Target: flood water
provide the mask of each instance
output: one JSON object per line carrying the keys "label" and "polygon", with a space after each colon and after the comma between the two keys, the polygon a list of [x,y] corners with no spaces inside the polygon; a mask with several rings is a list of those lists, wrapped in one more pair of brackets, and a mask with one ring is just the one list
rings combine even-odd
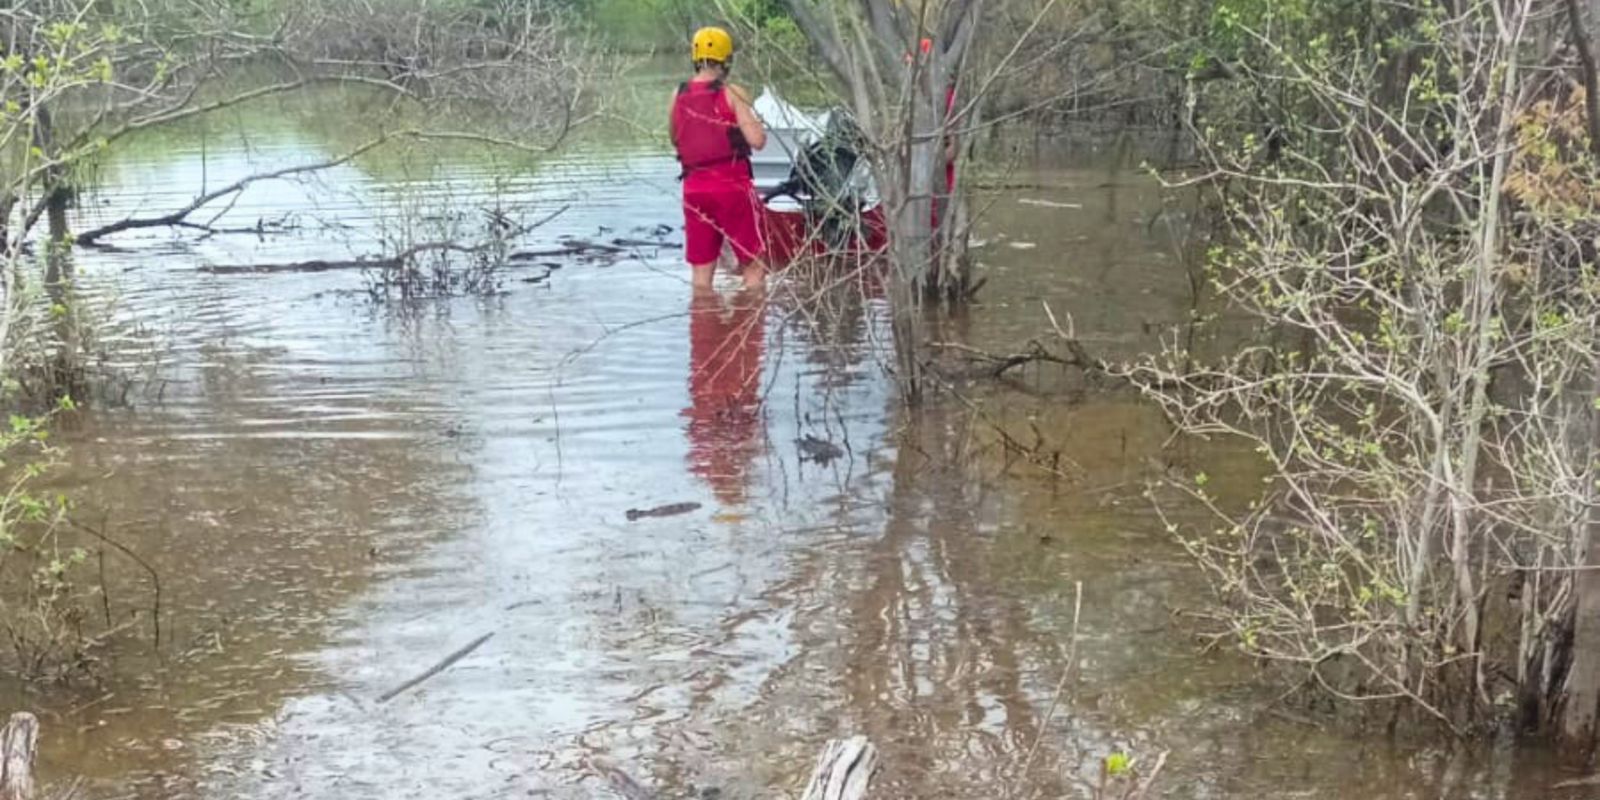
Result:
{"label": "flood water", "polygon": [[[125,234],[79,260],[86,292],[116,301],[105,337],[120,366],[141,378],[124,403],[102,403],[71,426],[62,489],[160,573],[162,646],[146,632],[107,652],[100,684],[6,689],[8,703],[41,714],[46,781],[84,777],[88,798],[607,797],[610,767],[667,797],[793,797],[826,739],[864,733],[883,749],[882,798],[1086,798],[1105,754],[1124,749],[1147,762],[1171,750],[1160,785],[1166,797],[1539,798],[1560,775],[1503,748],[1453,755],[1437,742],[1391,742],[1284,703],[1248,662],[1201,646],[1192,617],[1205,590],[1139,490],[1171,433],[1154,409],[1066,374],[1022,370],[1009,390],[976,383],[915,413],[901,409],[886,375],[882,301],[792,273],[760,300],[726,285],[696,297],[679,260],[675,168],[666,154],[636,147],[576,149],[529,168],[484,159],[354,162],[310,180],[253,185],[216,224],[293,223],[282,233],[203,236],[159,230]],[[1026,166],[1027,188],[986,190],[983,302],[939,336],[1002,352],[1048,331],[1043,300],[1091,346],[1113,357],[1138,353],[1190,310],[1175,209],[1115,148],[1072,149]],[[202,267],[349,258],[382,250],[381,237],[436,209],[468,209],[450,225],[477,225],[476,203],[558,215],[523,246],[669,233],[618,258],[509,269],[500,294],[409,304],[371,302],[360,271],[216,274]],[[200,182],[218,186],[256,170],[324,159],[338,148],[286,122],[134,150],[108,164],[76,227],[184,203]],[[1073,473],[1064,479],[1004,453],[990,423],[1037,436]],[[115,562],[109,613],[148,622],[153,585]],[[1220,449],[1201,453],[1222,492],[1249,493],[1257,478],[1250,460]],[[384,702],[384,695],[484,636],[458,663]],[[1082,586],[1076,680],[1059,692],[1070,659],[1077,584]],[[697,502],[683,515],[629,519],[628,510]],[[819,464],[797,440],[831,441],[844,455]]]}

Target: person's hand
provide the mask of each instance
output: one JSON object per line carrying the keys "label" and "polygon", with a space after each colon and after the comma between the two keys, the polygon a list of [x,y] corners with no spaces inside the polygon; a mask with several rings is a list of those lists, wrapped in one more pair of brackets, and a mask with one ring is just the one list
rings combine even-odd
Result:
{"label": "person's hand", "polygon": [[759,151],[765,147],[767,137],[763,123],[755,113],[746,91],[741,87],[729,84],[726,89],[737,118],[738,126],[750,148]]}

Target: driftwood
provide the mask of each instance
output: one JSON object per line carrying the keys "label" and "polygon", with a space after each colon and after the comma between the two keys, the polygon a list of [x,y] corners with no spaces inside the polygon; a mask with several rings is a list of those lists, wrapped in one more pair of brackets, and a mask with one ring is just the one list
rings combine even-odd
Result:
{"label": "driftwood", "polygon": [[628,509],[625,514],[627,520],[632,521],[649,517],[668,517],[691,512],[702,508],[701,503],[691,501],[664,505],[646,509]]}
{"label": "driftwood", "polygon": [[28,712],[13,713],[8,722],[0,732],[0,800],[35,800],[35,787],[33,775],[38,732],[38,719]]}
{"label": "driftwood", "polygon": [[864,800],[879,767],[876,749],[865,736],[858,736],[847,739],[829,741],[818,760],[801,800]]}
{"label": "driftwood", "polygon": [[391,258],[365,258],[349,260],[313,260],[300,262],[229,265],[207,265],[199,267],[197,271],[209,274],[299,273],[309,273],[342,270],[353,270],[392,267],[397,266],[399,262]]}
{"label": "driftwood", "polygon": [[548,258],[564,258],[588,255],[609,256],[618,256],[629,250],[650,249],[654,250],[667,249],[681,249],[683,244],[667,241],[621,237],[612,239],[607,243],[576,239],[565,240],[557,247],[544,249],[519,251],[509,254],[508,261],[523,261]]}
{"label": "driftwood", "polygon": [[[423,252],[438,251],[450,251],[468,253],[477,252],[480,248],[444,243],[431,243],[411,248],[394,257],[370,256],[344,260],[325,260],[317,259],[308,261],[222,265],[211,264],[198,267],[197,272],[220,275],[241,274],[299,273],[314,273],[345,270],[390,269],[399,267],[407,260]],[[550,270],[558,269],[563,265],[557,262],[543,262],[535,265]],[[518,261],[514,256],[507,261]]]}
{"label": "driftwood", "polygon": [[[876,748],[863,735],[847,739],[830,740],[819,757],[800,800],[864,800],[879,767]],[[598,758],[586,758],[583,763],[586,768],[599,776],[612,791],[626,800],[658,800],[658,794],[645,787],[611,762]]]}
{"label": "driftwood", "polygon": [[[447,656],[432,667],[422,673],[378,697],[376,702],[384,703],[418,685],[442,672],[471,653],[495,635],[491,632],[482,636]],[[0,800],[10,800],[7,798],[0,798]]]}
{"label": "driftwood", "polygon": [[530,250],[513,252],[507,258],[511,261],[522,261],[546,258],[573,257],[592,254],[610,256],[620,255],[625,251],[623,247],[580,240],[568,240],[561,243],[558,247],[538,250]]}

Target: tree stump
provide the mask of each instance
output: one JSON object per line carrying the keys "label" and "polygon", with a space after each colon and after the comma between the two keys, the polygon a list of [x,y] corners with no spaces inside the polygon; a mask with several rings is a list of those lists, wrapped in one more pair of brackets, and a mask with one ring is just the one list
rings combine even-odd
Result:
{"label": "tree stump", "polygon": [[876,749],[864,735],[842,740],[830,740],[819,758],[801,800],[863,800],[879,767]]}
{"label": "tree stump", "polygon": [[0,730],[0,800],[35,800],[35,786],[33,776],[38,730],[38,719],[28,712],[17,712],[12,715],[4,728]]}

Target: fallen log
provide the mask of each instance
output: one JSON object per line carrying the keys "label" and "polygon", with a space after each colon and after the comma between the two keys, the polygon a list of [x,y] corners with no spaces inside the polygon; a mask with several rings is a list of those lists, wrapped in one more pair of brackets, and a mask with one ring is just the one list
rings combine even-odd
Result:
{"label": "fallen log", "polygon": [[229,265],[206,265],[199,267],[197,271],[208,274],[301,273],[310,273],[340,270],[356,270],[374,268],[386,268],[398,266],[399,260],[391,258],[364,258],[347,260],[312,260],[300,262]]}
{"label": "fallen log", "polygon": [[[214,264],[204,265],[197,268],[198,272],[218,275],[292,273],[315,273],[344,270],[391,269],[401,266],[403,259],[415,254],[410,251],[400,257],[367,257],[344,260],[314,260],[291,262],[222,265]],[[544,262],[536,265],[548,269],[559,269],[562,265],[557,262]]]}
{"label": "fallen log", "polygon": [[801,800],[864,800],[879,767],[876,749],[864,735],[849,738],[830,740],[819,757]]}
{"label": "fallen log", "polygon": [[[558,247],[534,250],[515,251],[506,258],[511,261],[523,261],[554,257],[567,258],[587,255],[614,256],[625,253],[625,246],[592,242],[579,239],[563,240]],[[664,247],[668,245],[649,243],[654,247]]]}
{"label": "fallen log", "polygon": [[35,800],[35,788],[33,769],[35,761],[38,731],[38,719],[27,711],[12,714],[4,728],[0,730],[0,800]]}
{"label": "fallen log", "polygon": [[616,238],[611,240],[611,244],[617,247],[639,249],[681,249],[683,245],[675,242],[627,238]]}
{"label": "fallen log", "polygon": [[556,248],[520,251],[514,252],[507,256],[507,260],[515,262],[551,258],[566,258],[583,254],[587,248],[574,246],[564,246]]}

